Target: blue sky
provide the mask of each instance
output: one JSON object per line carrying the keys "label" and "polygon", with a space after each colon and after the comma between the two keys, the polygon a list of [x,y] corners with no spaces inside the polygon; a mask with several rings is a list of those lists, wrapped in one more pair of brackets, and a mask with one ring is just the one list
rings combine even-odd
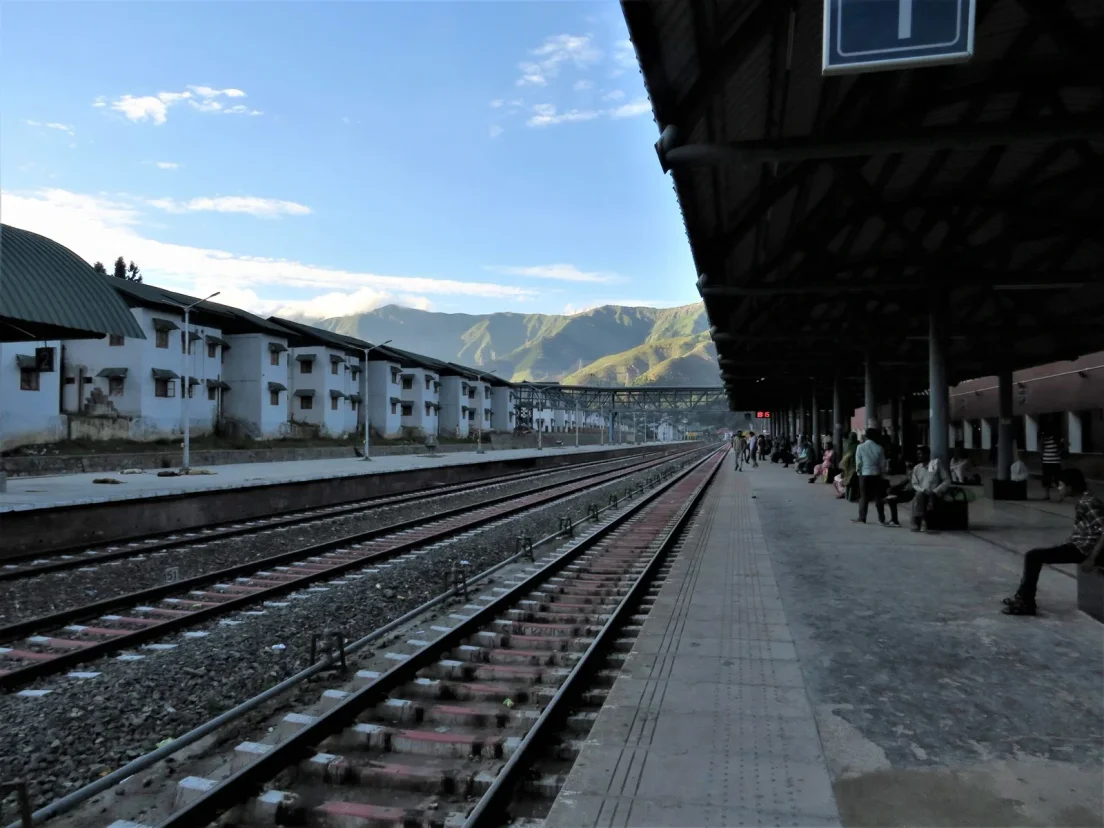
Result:
{"label": "blue sky", "polygon": [[52,236],[90,260],[135,259],[150,281],[187,292],[222,290],[222,300],[265,313],[281,312],[311,319],[364,310],[390,302],[447,311],[565,312],[607,303],[673,305],[697,301],[693,266],[671,184],[658,165],[653,147],[657,131],[617,3],[412,1],[364,3],[5,3],[0,40],[0,130],[3,221]]}

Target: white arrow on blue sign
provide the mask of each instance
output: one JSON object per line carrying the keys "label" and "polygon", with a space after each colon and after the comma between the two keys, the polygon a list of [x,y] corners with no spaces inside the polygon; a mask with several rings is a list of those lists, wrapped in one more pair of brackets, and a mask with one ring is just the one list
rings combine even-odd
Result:
{"label": "white arrow on blue sign", "polygon": [[825,0],[823,59],[823,74],[844,74],[968,61],[973,52],[976,0]]}

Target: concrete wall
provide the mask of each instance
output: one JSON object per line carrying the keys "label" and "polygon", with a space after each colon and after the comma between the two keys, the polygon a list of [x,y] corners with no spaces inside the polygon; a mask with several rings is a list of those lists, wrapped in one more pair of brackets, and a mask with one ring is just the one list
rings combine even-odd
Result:
{"label": "concrete wall", "polygon": [[396,363],[383,360],[370,360],[367,365],[366,374],[368,401],[368,412],[373,432],[393,439],[402,435],[401,403],[391,404],[392,399],[401,399],[401,366]]}
{"label": "concrete wall", "polygon": [[[276,437],[285,435],[288,430],[289,391],[280,391],[276,398],[277,404],[273,406],[269,383],[273,382],[288,387],[288,355],[285,339],[258,333],[225,337],[231,346],[226,352],[223,379],[232,387],[223,396],[223,410],[225,415],[253,424],[261,437]],[[270,344],[282,346],[286,350],[274,352],[269,349]],[[277,361],[273,365],[273,353]]]}
{"label": "concrete wall", "polygon": [[491,406],[493,414],[492,420],[496,433],[512,433],[516,427],[515,394],[514,389],[507,386],[496,386],[492,388],[491,401]]}
{"label": "concrete wall", "polygon": [[[56,442],[66,437],[66,419],[60,412],[60,401],[62,370],[61,341],[0,344],[0,437],[6,450],[22,445]],[[51,347],[55,349],[55,372],[38,372],[38,390],[21,390],[21,372],[16,360],[17,355],[35,356],[36,347]]]}
{"label": "concrete wall", "polygon": [[410,415],[401,416],[401,426],[406,436],[418,438],[437,433],[438,414],[437,413],[438,393],[434,390],[438,381],[435,373],[423,368],[405,368],[401,376],[401,399],[410,406]]}
{"label": "concrete wall", "polygon": [[443,435],[462,438],[467,437],[469,433],[469,423],[465,409],[469,404],[466,388],[468,384],[463,378],[456,376],[441,376],[440,381],[440,433]]}
{"label": "concrete wall", "polygon": [[[289,372],[287,384],[291,392],[290,417],[291,421],[317,426],[323,435],[338,437],[353,433],[356,420],[347,395],[358,392],[359,380],[354,380],[347,359],[357,359],[341,351],[320,346],[291,348],[288,359]],[[304,406],[305,394],[296,392],[313,392],[309,409]],[[309,364],[309,372],[304,371]]]}

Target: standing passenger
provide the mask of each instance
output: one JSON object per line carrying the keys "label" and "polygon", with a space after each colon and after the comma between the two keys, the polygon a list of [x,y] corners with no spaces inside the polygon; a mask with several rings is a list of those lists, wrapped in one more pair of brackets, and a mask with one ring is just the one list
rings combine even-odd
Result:
{"label": "standing passenger", "polygon": [[856,473],[859,477],[860,495],[859,515],[851,521],[866,524],[870,500],[874,501],[880,524],[886,525],[884,499],[886,492],[885,480],[886,466],[886,459],[884,451],[878,441],[879,434],[877,428],[868,428],[856,452]]}
{"label": "standing passenger", "polygon": [[1059,477],[1062,470],[1061,461],[1061,451],[1058,439],[1048,428],[1043,434],[1041,441],[1042,469],[1042,477],[1043,485],[1047,499],[1050,500],[1050,490],[1053,486],[1058,488],[1059,502],[1063,499],[1062,489],[1058,484]]}
{"label": "standing passenger", "polygon": [[758,438],[755,432],[750,432],[749,453],[753,468],[757,468],[759,464],[758,465],[757,453],[759,436]]}
{"label": "standing passenger", "polygon": [[742,432],[737,432],[733,439],[733,446],[735,458],[735,468],[738,472],[742,470],[745,455],[747,448],[747,442]]}

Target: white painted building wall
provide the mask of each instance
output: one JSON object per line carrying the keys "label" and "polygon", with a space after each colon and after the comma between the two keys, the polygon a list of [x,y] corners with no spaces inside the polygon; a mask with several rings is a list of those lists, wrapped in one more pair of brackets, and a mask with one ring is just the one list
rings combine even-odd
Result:
{"label": "white painted building wall", "polygon": [[401,436],[401,366],[397,363],[384,360],[369,360],[366,371],[368,413],[373,431],[387,438],[396,438]]}
{"label": "white painted building wall", "polygon": [[[0,343],[0,440],[5,450],[24,445],[57,442],[67,436],[67,421],[60,411],[60,393],[62,377],[61,341]],[[36,378],[27,377],[29,386],[37,383],[37,390],[21,390],[22,373],[17,356],[33,359],[38,347],[54,347],[54,372],[35,372]]]}
{"label": "white painted building wall", "polygon": [[515,390],[508,386],[493,386],[491,394],[492,421],[495,431],[508,433],[513,432],[516,426],[515,397]]}
{"label": "white painted building wall", "polygon": [[348,394],[355,392],[351,371],[346,370],[347,354],[343,351],[320,346],[291,348],[288,355],[288,385],[290,392],[289,414],[292,422],[318,426],[323,436],[340,437],[350,434]]}
{"label": "white painted building wall", "polygon": [[[221,368],[219,358],[208,359],[202,342],[196,342],[190,355],[184,356],[182,346],[183,315],[160,309],[132,308],[132,313],[146,336],[145,340],[106,337],[99,340],[66,340],[66,377],[74,377],[74,383],[67,385],[63,402],[67,412],[83,410],[92,416],[113,411],[130,419],[128,438],[135,440],[153,440],[182,434],[183,412],[181,388],[187,388],[187,380],[181,381],[180,374],[187,369],[187,374],[198,378],[219,375]],[[197,386],[189,405],[190,430],[193,435],[207,434],[212,430],[216,405],[207,400],[206,390]],[[172,372],[176,377],[167,381],[167,396],[158,396],[158,384],[153,375],[154,369]],[[120,387],[113,390],[111,378],[99,374],[119,367],[127,371]],[[177,327],[158,337],[157,321],[167,321]],[[192,327],[201,334],[221,335],[217,329]]]}
{"label": "white painted building wall", "polygon": [[365,408],[363,404],[365,380],[364,361],[362,356],[356,356],[346,355],[346,382],[347,394],[345,410],[345,427],[347,432],[351,433],[362,434]]}
{"label": "white painted building wall", "polygon": [[258,333],[223,337],[230,343],[223,366],[223,379],[231,386],[231,390],[224,392],[223,407],[225,416],[235,418],[254,425],[262,437],[271,438],[284,436],[288,433],[289,410],[288,369],[288,351],[285,339]]}
{"label": "white painted building wall", "polygon": [[468,409],[469,405],[467,380],[459,376],[446,376],[440,376],[440,433],[446,436],[464,438],[468,436],[469,432]]}
{"label": "white painted building wall", "polygon": [[438,421],[437,408],[439,395],[436,390],[438,378],[435,373],[426,368],[404,368],[400,377],[401,382],[400,393],[403,402],[400,410],[401,416],[401,427],[407,435],[416,438],[422,438],[430,434],[436,434]]}

